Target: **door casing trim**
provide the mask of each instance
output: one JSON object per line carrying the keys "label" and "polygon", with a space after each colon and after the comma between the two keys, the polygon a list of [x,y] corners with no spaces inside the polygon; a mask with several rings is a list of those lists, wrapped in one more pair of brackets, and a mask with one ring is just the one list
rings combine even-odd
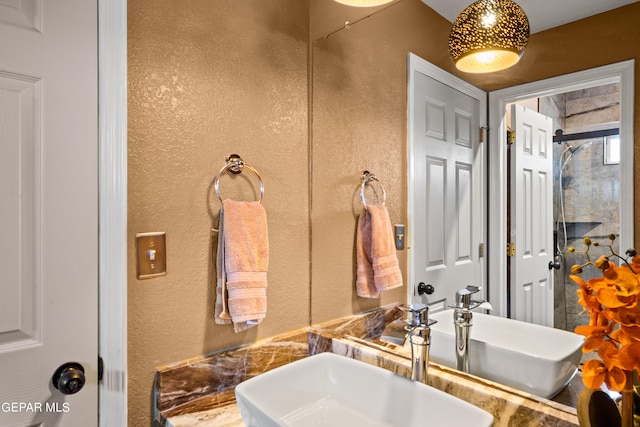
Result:
{"label": "door casing trim", "polygon": [[[507,317],[507,258],[504,253],[507,239],[506,203],[507,199],[506,180],[506,107],[508,103],[530,98],[553,95],[611,83],[621,82],[621,98],[620,136],[623,141],[633,141],[634,131],[634,60],[625,61],[495,91],[489,93],[489,148],[488,152],[489,208],[489,245],[488,283],[499,285],[489,286],[489,299],[493,307],[493,314]],[[634,144],[623,144],[621,166],[621,194],[625,195],[621,200],[621,248],[633,248],[634,236],[633,211],[633,166]]]}
{"label": "door casing trim", "polygon": [[127,393],[127,210],[127,0],[98,0],[99,130],[99,329],[99,353],[104,362],[103,377],[99,384],[99,416],[97,422],[101,427],[124,426],[128,424]]}

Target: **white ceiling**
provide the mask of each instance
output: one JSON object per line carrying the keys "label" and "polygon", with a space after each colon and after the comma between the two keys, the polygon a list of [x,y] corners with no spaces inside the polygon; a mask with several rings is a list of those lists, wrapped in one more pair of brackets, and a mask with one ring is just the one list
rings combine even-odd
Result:
{"label": "white ceiling", "polygon": [[[538,32],[610,10],[633,3],[639,0],[514,0],[517,4],[521,6],[527,15],[530,23],[531,33]],[[426,4],[452,23],[459,13],[475,0],[421,0]]]}

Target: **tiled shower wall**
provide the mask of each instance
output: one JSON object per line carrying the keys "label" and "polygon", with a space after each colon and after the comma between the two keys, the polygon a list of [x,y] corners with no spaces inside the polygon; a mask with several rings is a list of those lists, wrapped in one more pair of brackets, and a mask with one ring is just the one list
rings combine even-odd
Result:
{"label": "tiled shower wall", "polygon": [[[558,229],[558,246],[562,255],[562,268],[556,271],[555,282],[555,327],[573,331],[577,325],[588,323],[588,316],[579,314],[582,307],[577,304],[576,286],[569,277],[571,265],[584,263],[584,255],[568,253],[567,248],[572,246],[579,250],[584,249],[583,238],[589,237],[600,242],[608,243],[608,235],[612,233],[618,236],[620,228],[620,164],[604,164],[604,137],[572,141],[554,145],[554,230]],[[561,129],[567,134],[619,127],[620,116],[620,89],[618,84],[610,84],[539,99],[540,112],[554,118],[554,130]],[[571,146],[575,150],[586,144],[590,144],[569,159],[560,178],[561,167],[571,152],[566,150]],[[596,269],[586,269],[582,276],[586,279],[600,275]],[[562,182],[562,196],[564,204],[564,222],[561,215],[560,184]],[[603,249],[595,248],[594,253],[600,254]],[[618,249],[614,241],[614,249]]]}

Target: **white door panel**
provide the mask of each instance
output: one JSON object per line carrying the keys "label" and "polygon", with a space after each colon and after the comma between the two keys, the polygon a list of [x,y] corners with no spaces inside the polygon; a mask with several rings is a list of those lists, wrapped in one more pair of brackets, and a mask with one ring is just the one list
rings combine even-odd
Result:
{"label": "white door panel", "polygon": [[515,243],[515,255],[510,258],[511,264],[511,318],[553,327],[553,275],[548,266],[553,257],[553,211],[552,200],[553,194],[552,119],[519,105],[513,104],[511,112],[511,127],[516,133],[516,139],[511,148],[511,200],[510,241]]}
{"label": "white door panel", "polygon": [[[411,69],[409,112],[411,187],[410,196],[410,238],[411,254],[410,276],[415,283],[410,283],[410,301],[430,304],[432,311],[439,311],[453,302],[456,291],[469,285],[484,286],[483,262],[479,249],[484,234],[482,161],[482,151],[479,140],[480,118],[480,101],[417,70]],[[419,296],[413,291],[419,282],[431,284],[435,290],[433,294]]]}
{"label": "white door panel", "polygon": [[[59,427],[97,425],[97,304],[98,256],[97,223],[97,3],[89,1],[55,0],[0,1],[0,406],[0,426],[49,425]],[[52,374],[65,362],[78,362],[84,366],[87,382],[77,394],[65,395],[52,386]]]}

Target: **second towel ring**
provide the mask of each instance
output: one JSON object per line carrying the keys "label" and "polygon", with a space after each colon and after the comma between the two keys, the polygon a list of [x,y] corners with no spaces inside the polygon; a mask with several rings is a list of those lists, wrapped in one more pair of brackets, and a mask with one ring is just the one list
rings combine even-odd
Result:
{"label": "second towel ring", "polygon": [[249,164],[243,161],[239,155],[235,154],[232,154],[227,157],[224,165],[214,180],[214,186],[217,197],[222,201],[219,190],[219,180],[223,173],[227,171],[232,174],[238,174],[242,173],[245,167],[255,174],[258,178],[260,187],[260,196],[258,200],[261,204],[264,194],[264,185],[261,176],[258,171]]}
{"label": "second towel ring", "polygon": [[364,207],[367,208],[367,203],[365,195],[365,188],[367,184],[373,181],[376,181],[380,187],[382,191],[382,205],[385,205],[386,201],[386,192],[384,187],[374,174],[370,173],[369,171],[365,170],[361,176],[361,199]]}

